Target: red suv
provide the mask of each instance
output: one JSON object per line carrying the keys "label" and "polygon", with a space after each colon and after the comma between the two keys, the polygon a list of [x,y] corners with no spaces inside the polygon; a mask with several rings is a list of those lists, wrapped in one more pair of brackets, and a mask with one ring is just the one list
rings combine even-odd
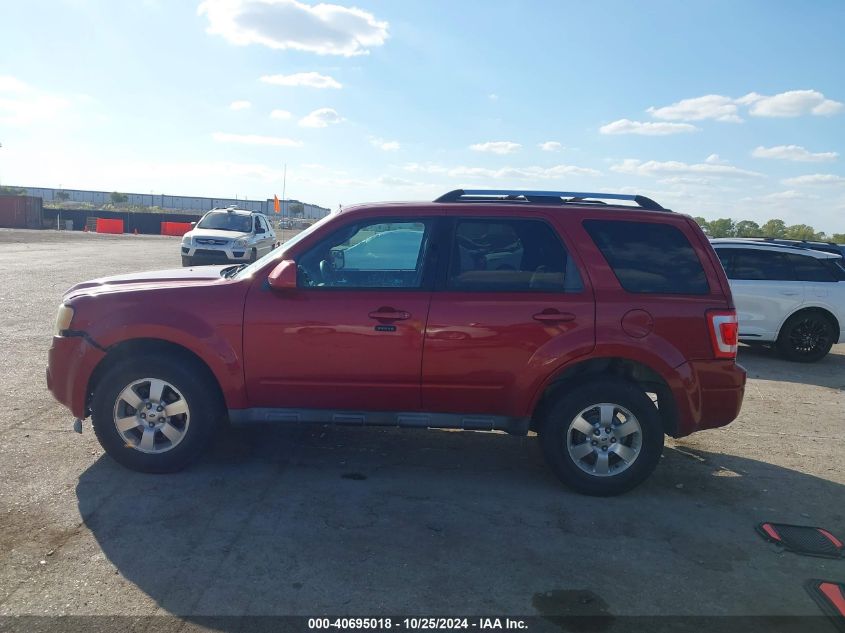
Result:
{"label": "red suv", "polygon": [[91,415],[97,437],[109,455],[128,468],[150,472],[177,471],[197,456],[222,422],[290,424],[302,422],[505,431],[516,435],[536,431],[550,466],[564,483],[585,494],[610,495],[630,489],[646,478],[658,463],[665,434],[675,437],[728,424],[739,414],[746,373],[736,362],[737,324],[730,290],[720,262],[697,223],[642,196],[540,191],[456,190],[430,203],[372,204],[348,208],[322,220],[252,265],[204,267],[109,277],[76,285],[64,295],[49,356],[47,383],[54,396],[81,419]]}

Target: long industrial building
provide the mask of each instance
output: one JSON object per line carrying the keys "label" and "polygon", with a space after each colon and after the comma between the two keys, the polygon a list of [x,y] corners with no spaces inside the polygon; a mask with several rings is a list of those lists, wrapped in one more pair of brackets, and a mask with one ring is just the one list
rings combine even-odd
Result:
{"label": "long industrial building", "polygon": [[[222,208],[232,205],[270,215],[274,214],[274,199],[258,200],[215,198],[154,194],[123,193],[127,198],[126,204],[136,206],[157,207],[176,211],[202,213],[214,208]],[[84,190],[44,188],[40,187],[19,187],[26,190],[26,195],[42,198],[45,206],[62,201],[55,193],[60,192],[67,194],[67,202],[85,203],[100,206],[112,203],[111,192]],[[296,200],[282,200],[282,210],[285,216],[293,215],[307,219],[318,219],[330,214],[330,209]],[[298,215],[300,204],[302,209],[302,215]]]}

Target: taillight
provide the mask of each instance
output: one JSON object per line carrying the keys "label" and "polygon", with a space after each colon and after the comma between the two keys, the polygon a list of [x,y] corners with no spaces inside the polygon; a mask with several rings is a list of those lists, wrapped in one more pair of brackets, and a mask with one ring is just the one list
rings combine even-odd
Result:
{"label": "taillight", "polygon": [[720,311],[712,310],[707,312],[707,319],[710,332],[714,356],[717,358],[735,358],[737,354],[738,340],[738,322],[735,310],[725,311]]}

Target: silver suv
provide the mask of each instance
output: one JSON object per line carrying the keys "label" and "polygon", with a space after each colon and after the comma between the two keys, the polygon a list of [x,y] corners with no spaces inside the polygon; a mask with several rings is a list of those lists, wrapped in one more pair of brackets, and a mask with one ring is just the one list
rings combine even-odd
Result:
{"label": "silver suv", "polygon": [[263,214],[233,207],[222,209],[214,209],[205,214],[192,230],[184,234],[181,245],[182,266],[252,262],[271,251],[278,245],[276,235],[269,221]]}

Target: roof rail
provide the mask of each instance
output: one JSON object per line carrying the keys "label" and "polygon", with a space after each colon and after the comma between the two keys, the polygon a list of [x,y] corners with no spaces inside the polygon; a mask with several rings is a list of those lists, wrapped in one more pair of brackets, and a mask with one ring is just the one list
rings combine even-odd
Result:
{"label": "roof rail", "polygon": [[627,194],[546,191],[506,190],[472,190],[456,189],[437,198],[434,202],[478,202],[489,201],[538,202],[549,204],[606,204],[601,200],[622,200],[635,202],[640,208],[658,211],[670,211],[646,196]]}

